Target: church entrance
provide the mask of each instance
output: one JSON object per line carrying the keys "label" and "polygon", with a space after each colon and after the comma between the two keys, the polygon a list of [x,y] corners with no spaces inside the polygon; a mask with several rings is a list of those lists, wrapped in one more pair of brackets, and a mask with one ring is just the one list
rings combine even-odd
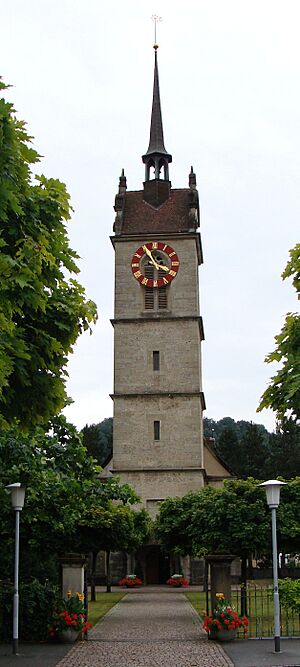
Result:
{"label": "church entrance", "polygon": [[166,554],[162,553],[161,549],[159,545],[148,545],[142,548],[137,556],[140,562],[143,573],[143,580],[146,585],[164,585],[170,576],[170,556]]}

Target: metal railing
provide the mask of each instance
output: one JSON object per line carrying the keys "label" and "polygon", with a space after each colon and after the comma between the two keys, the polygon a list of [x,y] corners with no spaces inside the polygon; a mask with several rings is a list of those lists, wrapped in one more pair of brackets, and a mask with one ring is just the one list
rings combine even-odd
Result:
{"label": "metal railing", "polygon": [[[239,613],[244,613],[248,616],[249,624],[248,637],[265,638],[274,636],[274,619],[273,590],[273,586],[251,585],[246,586],[244,599],[246,604],[246,609],[241,609],[242,605],[242,589],[238,587],[232,591],[232,604]],[[280,628],[282,637],[300,637],[300,615],[280,607]]]}

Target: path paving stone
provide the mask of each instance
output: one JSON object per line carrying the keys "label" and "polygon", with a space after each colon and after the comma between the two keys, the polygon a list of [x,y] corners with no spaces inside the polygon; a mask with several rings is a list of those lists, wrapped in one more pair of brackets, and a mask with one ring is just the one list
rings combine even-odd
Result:
{"label": "path paving stone", "polygon": [[198,616],[182,592],[146,592],[130,593],[119,602],[90,632],[88,641],[77,643],[62,660],[58,662],[56,667],[234,667],[230,659],[219,644],[208,640],[202,630]]}

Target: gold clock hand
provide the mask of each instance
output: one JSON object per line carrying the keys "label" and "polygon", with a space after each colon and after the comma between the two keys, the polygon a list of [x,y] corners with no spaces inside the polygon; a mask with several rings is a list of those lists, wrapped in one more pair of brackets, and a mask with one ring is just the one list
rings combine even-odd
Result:
{"label": "gold clock hand", "polygon": [[168,266],[164,265],[159,265],[159,269],[161,269],[165,271],[165,272],[169,272],[169,270],[170,270]]}
{"label": "gold clock hand", "polygon": [[160,267],[155,260],[152,255],[151,251],[150,251],[144,244],[143,249],[147,255],[148,255],[151,260],[151,261],[157,270],[160,268]]}

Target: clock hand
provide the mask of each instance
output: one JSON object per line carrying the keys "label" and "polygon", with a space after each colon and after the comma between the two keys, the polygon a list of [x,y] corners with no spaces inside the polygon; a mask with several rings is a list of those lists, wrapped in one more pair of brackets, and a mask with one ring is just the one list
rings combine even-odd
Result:
{"label": "clock hand", "polygon": [[149,257],[150,258],[152,263],[155,267],[158,270],[160,267],[155,260],[152,255],[151,251],[145,246],[144,244],[143,249],[145,252]]}
{"label": "clock hand", "polygon": [[159,265],[159,269],[161,269],[165,271],[165,272],[169,272],[169,270],[170,270],[168,266],[164,265]]}

